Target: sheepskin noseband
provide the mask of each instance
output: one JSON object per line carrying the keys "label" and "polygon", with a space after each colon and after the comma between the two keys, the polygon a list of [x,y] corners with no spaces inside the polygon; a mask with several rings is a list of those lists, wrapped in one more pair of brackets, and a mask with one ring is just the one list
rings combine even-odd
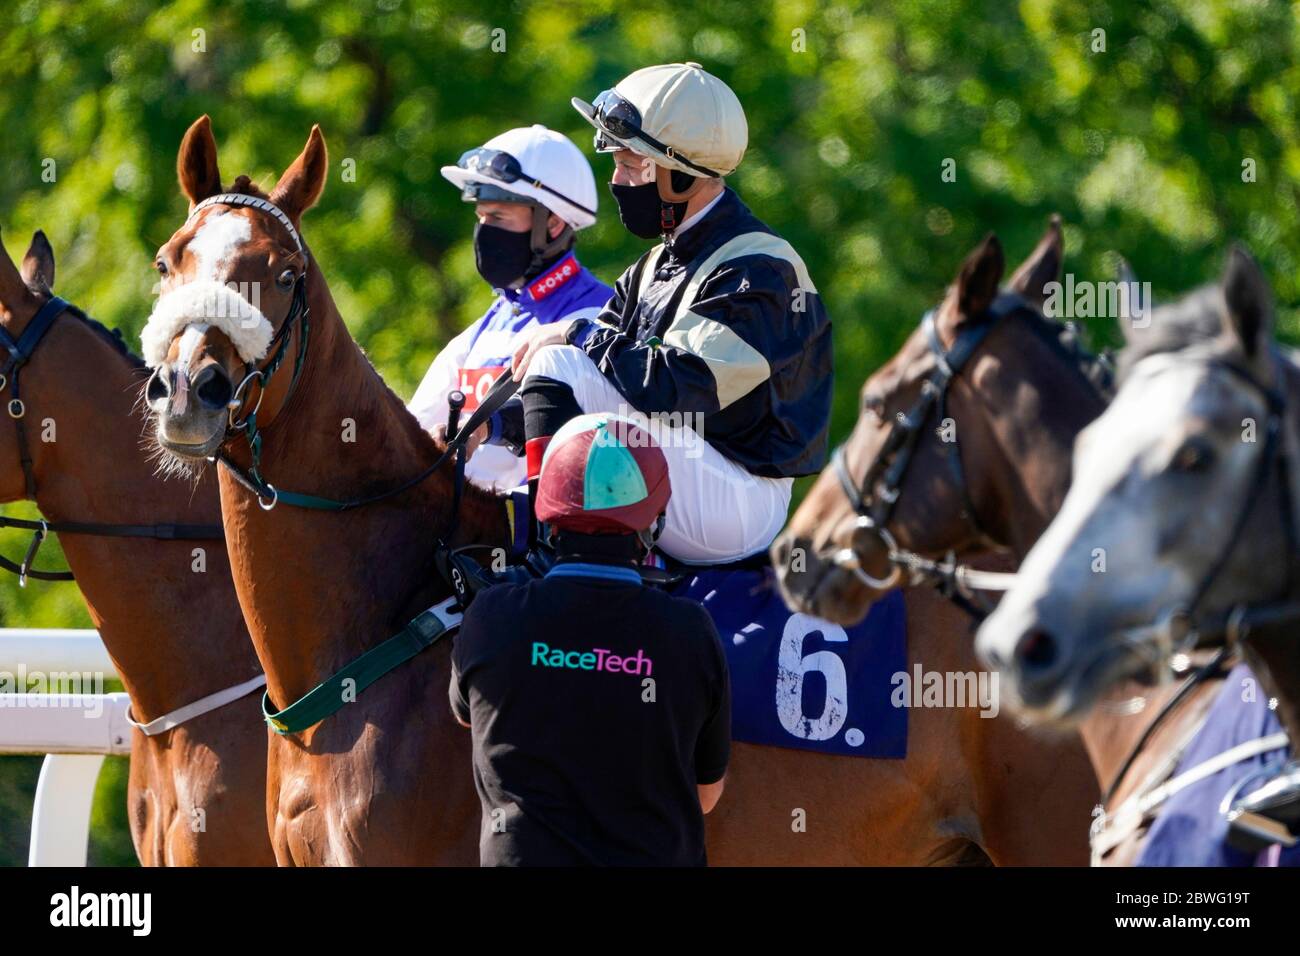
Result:
{"label": "sheepskin noseband", "polygon": [[[250,364],[265,357],[274,334],[272,324],[258,307],[256,294],[251,298],[240,293],[247,283],[224,284],[209,280],[196,280],[171,289],[159,298],[141,336],[143,355],[150,368],[162,364],[173,340],[189,326],[200,323],[219,329],[226,334],[242,360]],[[189,220],[209,206],[221,204],[255,208],[272,215],[286,228],[306,262],[307,254],[298,232],[286,214],[267,200],[239,193],[227,193],[213,196],[198,203],[190,213]]]}

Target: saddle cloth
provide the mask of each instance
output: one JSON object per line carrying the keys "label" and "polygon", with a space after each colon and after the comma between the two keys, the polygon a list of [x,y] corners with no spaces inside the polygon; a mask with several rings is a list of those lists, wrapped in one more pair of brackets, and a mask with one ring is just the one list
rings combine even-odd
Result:
{"label": "saddle cloth", "polygon": [[[1258,855],[1235,849],[1226,843],[1228,825],[1219,808],[1224,796],[1241,781],[1265,767],[1285,761],[1287,752],[1279,750],[1247,758],[1199,781],[1174,795],[1162,809],[1152,824],[1137,866],[1226,866],[1239,867],[1257,865],[1270,850]],[[1174,773],[1178,775],[1239,744],[1281,732],[1281,723],[1267,705],[1267,696],[1248,667],[1239,663],[1228,675],[1201,728],[1185,750]],[[1281,866],[1300,866],[1300,846],[1282,850],[1277,860]],[[1242,795],[1248,793],[1265,780],[1261,777],[1241,790]]]}
{"label": "saddle cloth", "polygon": [[738,741],[868,758],[904,758],[907,745],[907,708],[892,705],[892,675],[906,670],[906,619],[902,593],[894,592],[875,604],[864,622],[847,629],[818,618],[788,611],[775,585],[771,568],[747,570],[704,570],[678,584],[673,593],[700,602],[711,614],[721,637],[730,671],[732,698],[732,738]]}

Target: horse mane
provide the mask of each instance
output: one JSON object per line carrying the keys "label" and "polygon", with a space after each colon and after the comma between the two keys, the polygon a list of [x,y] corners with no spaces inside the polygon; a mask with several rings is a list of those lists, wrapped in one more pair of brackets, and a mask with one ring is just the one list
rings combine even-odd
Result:
{"label": "horse mane", "polygon": [[1109,351],[1095,352],[1090,349],[1083,329],[1071,322],[1062,322],[1044,314],[1038,309],[1031,308],[1026,310],[1027,324],[1048,349],[1058,355],[1066,365],[1074,367],[1107,403],[1114,396],[1114,373],[1113,364]]}
{"label": "horse mane", "polygon": [[1218,285],[1207,285],[1191,292],[1177,301],[1152,310],[1147,328],[1134,328],[1119,356],[1118,371],[1121,382],[1139,361],[1156,354],[1179,352],[1191,347],[1208,343],[1218,338],[1222,330],[1222,297]]}
{"label": "horse mane", "polygon": [[114,348],[117,352],[128,360],[132,366],[138,369],[144,369],[146,365],[142,357],[133,352],[126,343],[124,335],[121,329],[111,328],[86,314],[82,309],[75,305],[69,304],[68,313],[73,315],[92,330],[95,334]]}

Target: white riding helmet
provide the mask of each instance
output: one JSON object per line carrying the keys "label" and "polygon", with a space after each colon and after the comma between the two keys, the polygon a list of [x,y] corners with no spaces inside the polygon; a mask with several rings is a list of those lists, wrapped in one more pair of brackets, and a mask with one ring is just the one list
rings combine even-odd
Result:
{"label": "white riding helmet", "polygon": [[481,147],[464,153],[458,165],[442,166],[441,174],[461,190],[466,201],[489,200],[535,203],[545,207],[578,231],[596,222],[597,190],[591,166],[581,150],[567,137],[540,124],[512,129],[491,139]]}

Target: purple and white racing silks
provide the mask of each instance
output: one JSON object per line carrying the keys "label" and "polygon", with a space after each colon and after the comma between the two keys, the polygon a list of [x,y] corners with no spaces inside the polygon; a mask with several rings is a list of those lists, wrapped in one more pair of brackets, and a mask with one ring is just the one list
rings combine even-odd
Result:
{"label": "purple and white racing silks", "polygon": [[[579,263],[570,251],[521,289],[498,290],[498,296],[486,313],[449,342],[435,360],[407,407],[428,432],[447,421],[449,392],[459,388],[466,396],[465,415],[472,412],[510,361],[513,340],[520,332],[536,326],[574,318],[595,318],[613,291]],[[501,489],[514,488],[525,480],[525,464],[504,447],[484,444],[466,465],[466,476],[479,485]]]}

